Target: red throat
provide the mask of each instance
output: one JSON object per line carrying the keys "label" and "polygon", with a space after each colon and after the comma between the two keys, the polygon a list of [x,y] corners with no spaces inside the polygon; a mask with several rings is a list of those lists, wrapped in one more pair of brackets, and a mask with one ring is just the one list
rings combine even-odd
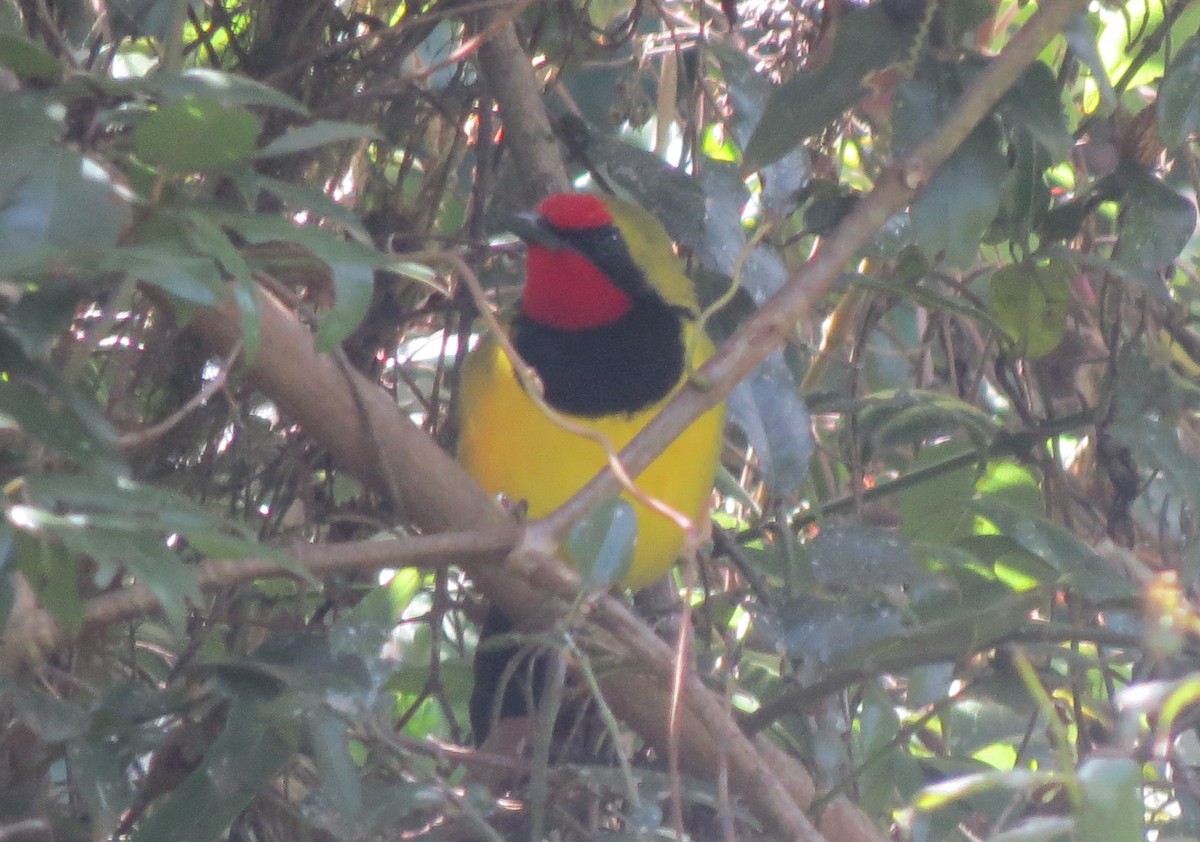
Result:
{"label": "red throat", "polygon": [[524,315],[537,322],[563,330],[587,330],[613,323],[630,311],[632,305],[631,297],[616,285],[599,269],[580,253],[569,249],[550,250],[531,243],[527,251],[527,278],[521,305]]}

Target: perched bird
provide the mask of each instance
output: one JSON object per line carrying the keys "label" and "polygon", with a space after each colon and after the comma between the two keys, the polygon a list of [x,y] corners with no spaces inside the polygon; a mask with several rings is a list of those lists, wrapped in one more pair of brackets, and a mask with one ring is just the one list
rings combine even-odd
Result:
{"label": "perched bird", "polygon": [[[542,380],[545,403],[577,423],[604,433],[618,450],[637,433],[714,349],[696,323],[699,310],[694,290],[661,224],[644,209],[613,197],[584,193],[561,193],[544,199],[533,214],[519,216],[511,227],[527,244],[526,280],[519,306],[508,327],[511,343]],[[458,459],[486,490],[526,504],[529,517],[544,517],[564,502],[607,464],[602,446],[556,425],[529,397],[499,344],[487,337],[468,357],[461,381]],[[700,417],[635,480],[640,489],[691,518],[703,518],[717,467],[724,423],[723,405]],[[638,590],[668,571],[682,548],[685,535],[675,522],[635,501],[630,501],[637,516],[637,536],[630,568],[620,584]],[[501,673],[514,651],[480,649],[476,662],[476,687],[471,702],[471,718],[477,742],[486,734]],[[509,625],[494,611],[484,625],[483,637],[508,631]],[[523,714],[524,701],[506,692],[501,715]]]}

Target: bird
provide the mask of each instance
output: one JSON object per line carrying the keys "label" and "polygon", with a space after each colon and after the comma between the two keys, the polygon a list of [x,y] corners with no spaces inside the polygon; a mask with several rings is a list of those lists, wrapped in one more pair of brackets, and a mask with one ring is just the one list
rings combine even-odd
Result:
{"label": "bird", "polygon": [[[506,328],[512,346],[539,377],[545,403],[574,423],[603,434],[618,450],[630,441],[715,350],[699,323],[700,310],[694,288],[661,222],[640,206],[614,196],[588,192],[562,192],[544,198],[533,213],[516,215],[509,227],[526,243],[526,278],[519,303]],[[602,445],[558,424],[529,396],[499,340],[486,336],[467,356],[460,383],[457,459],[485,490],[524,506],[528,517],[537,519],[554,511],[607,464]],[[634,480],[640,490],[690,518],[705,518],[723,439],[725,408],[721,403],[700,416]],[[677,522],[626,496],[636,516],[637,530],[631,561],[619,585],[636,591],[656,581],[672,566],[684,545],[685,533]],[[487,735],[502,674],[516,647],[479,648],[475,659],[476,683],[470,706],[472,728],[478,743]],[[506,618],[493,608],[481,631],[481,640],[512,630]],[[506,689],[500,716],[524,714],[525,699]]]}

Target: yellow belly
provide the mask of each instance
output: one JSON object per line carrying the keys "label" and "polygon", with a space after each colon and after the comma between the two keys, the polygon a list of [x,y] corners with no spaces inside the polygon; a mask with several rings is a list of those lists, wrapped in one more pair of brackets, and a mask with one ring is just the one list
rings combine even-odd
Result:
{"label": "yellow belly", "polygon": [[[606,464],[603,449],[594,442],[563,430],[542,414],[521,388],[504,353],[492,341],[485,341],[469,357],[463,375],[458,459],[483,487],[491,493],[505,493],[512,501],[526,501],[530,518],[546,516],[573,495]],[[697,420],[635,480],[640,489],[691,518],[705,518],[706,508],[718,462],[724,423],[724,406],[716,407]],[[636,513],[638,530],[631,570],[621,584],[638,590],[656,580],[670,568],[683,546],[684,534],[673,522],[637,502],[630,501]],[[592,419],[572,416],[573,421],[602,432],[620,450],[662,406],[665,401],[637,413]],[[694,343],[693,366],[698,366],[713,350],[705,338]]]}

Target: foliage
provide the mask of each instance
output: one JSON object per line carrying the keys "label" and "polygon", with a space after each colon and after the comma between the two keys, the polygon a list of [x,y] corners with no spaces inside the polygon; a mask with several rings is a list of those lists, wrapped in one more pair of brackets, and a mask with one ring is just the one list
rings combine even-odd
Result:
{"label": "foliage", "polygon": [[[525,817],[558,838],[669,836],[670,775],[634,740],[628,768],[567,760],[537,773],[516,818],[480,783],[465,724],[480,598],[453,567],[309,577],[280,547],[334,544],[417,529],[226,361],[205,351],[199,314],[224,306],[240,320],[244,364],[264,353],[256,289],[268,289],[313,328],[318,347],[369,376],[439,441],[453,438],[453,381],[472,326],[470,306],[433,250],[459,250],[503,304],[512,301],[520,267],[503,218],[531,203],[493,109],[494,85],[474,65],[476,10],[451,3],[148,0],[104,4],[0,0],[0,465],[7,516],[0,524],[0,827],[65,838],[208,839],[529,836]],[[1200,836],[1198,694],[1200,277],[1195,235],[1200,121],[1200,9],[1138,1],[1093,8],[1051,44],[903,213],[890,220],[791,341],[737,390],[712,548],[679,586],[694,615],[696,670],[727,693],[741,724],[796,755],[828,794],[846,794],[896,839],[1128,839]],[[665,221],[708,303],[738,284],[708,326],[724,339],[792,276],[887,170],[953,112],[957,98],[1034,9],[1014,1],[850,4],[745,0],[715,10],[702,4],[550,1],[521,5],[516,23],[579,183],[627,193]],[[687,779],[677,789],[691,837],[763,836],[761,822],[706,781]],[[612,581],[612,531],[594,516],[571,540],[598,545],[590,582]],[[240,560],[283,565],[292,577],[222,578]],[[36,629],[35,599],[60,629],[51,652]],[[111,612],[137,585],[149,590],[138,611]]]}

